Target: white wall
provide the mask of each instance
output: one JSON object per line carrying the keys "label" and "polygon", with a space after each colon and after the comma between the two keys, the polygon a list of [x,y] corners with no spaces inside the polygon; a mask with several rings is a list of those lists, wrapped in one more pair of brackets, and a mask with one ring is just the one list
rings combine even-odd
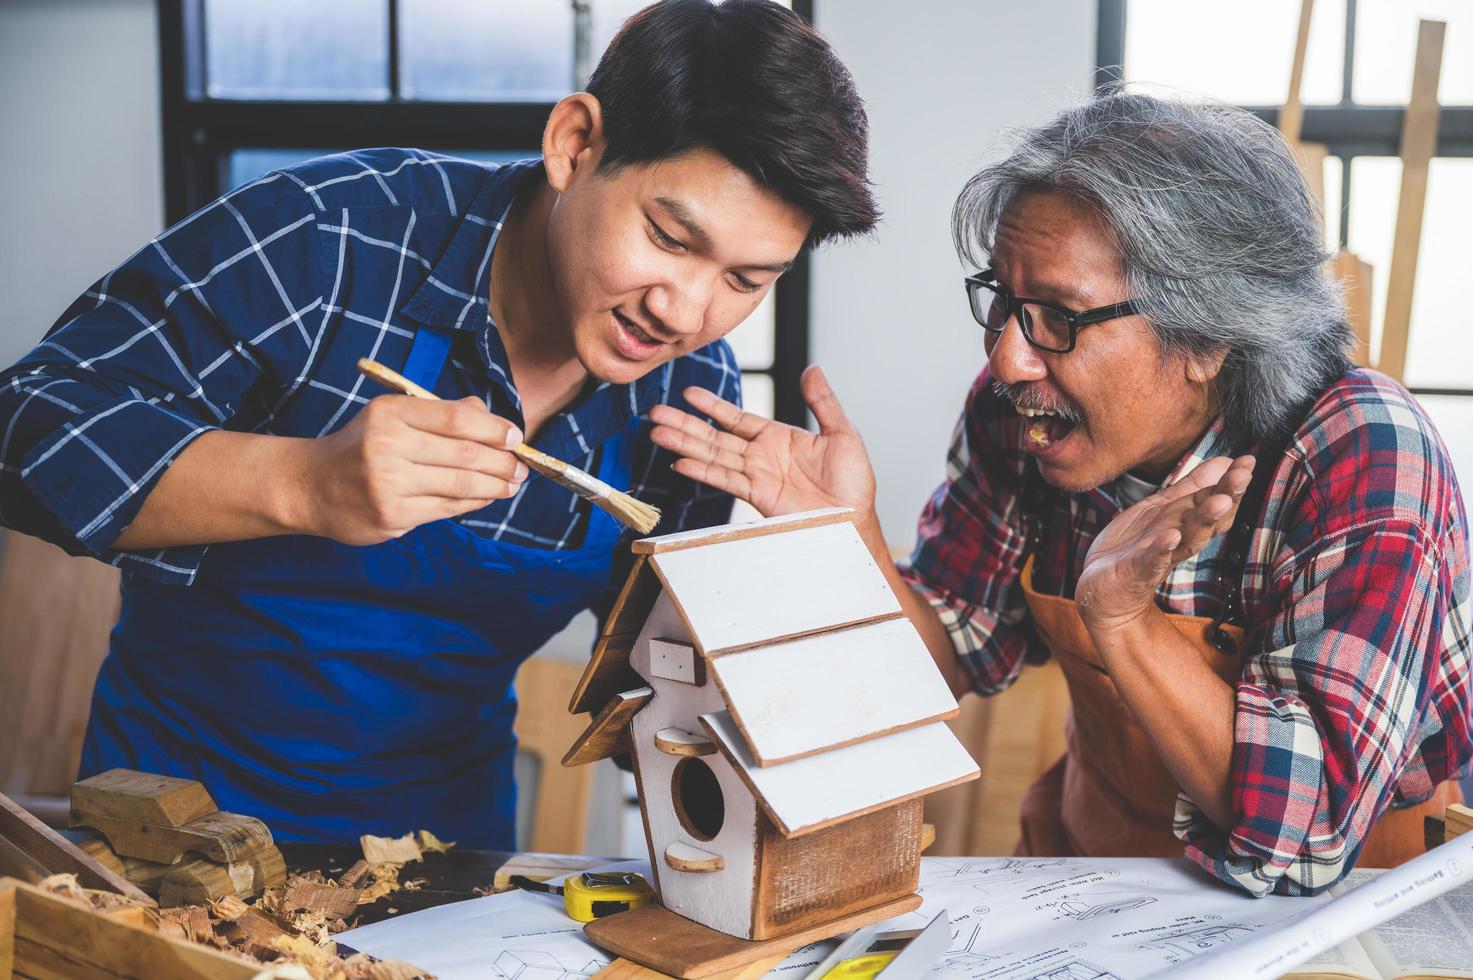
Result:
{"label": "white wall", "polygon": [[0,365],[9,366],[33,346],[74,297],[162,229],[162,201],[157,36],[154,4],[149,0],[0,0],[0,225],[0,297],[4,297],[4,315],[0,319]]}
{"label": "white wall", "polygon": [[967,388],[983,364],[982,332],[968,313],[961,281],[963,272],[950,243],[949,210],[964,181],[984,163],[1001,155],[1000,129],[1041,123],[1066,103],[1089,92],[1094,66],[1096,0],[934,0],[905,4],[874,0],[815,0],[815,23],[850,69],[867,104],[871,128],[872,174],[885,216],[873,241],[831,246],[814,256],[812,312],[812,360],[822,365],[867,444],[877,469],[880,514],[891,545],[909,548],[920,509],[943,476],[946,449]]}

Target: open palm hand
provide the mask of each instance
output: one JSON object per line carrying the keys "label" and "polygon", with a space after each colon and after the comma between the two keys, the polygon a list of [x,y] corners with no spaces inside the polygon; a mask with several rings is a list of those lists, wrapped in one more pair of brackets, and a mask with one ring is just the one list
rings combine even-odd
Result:
{"label": "open palm hand", "polygon": [[1203,462],[1175,483],[1118,514],[1097,537],[1088,552],[1075,590],[1076,604],[1085,623],[1090,629],[1112,628],[1127,624],[1153,605],[1156,591],[1173,566],[1199,552],[1210,539],[1231,527],[1241,497],[1251,481],[1254,459],[1250,455],[1231,459],[1221,456]]}
{"label": "open palm hand", "polygon": [[873,508],[876,481],[861,438],[848,420],[820,368],[810,366],[801,379],[803,395],[821,430],[816,433],[753,415],[701,388],[690,388],[684,393],[691,406],[713,418],[720,428],[668,405],[654,407],[652,441],[680,457],[674,466],[678,473],[749,502],[766,517],[825,507],[848,506],[865,513]]}

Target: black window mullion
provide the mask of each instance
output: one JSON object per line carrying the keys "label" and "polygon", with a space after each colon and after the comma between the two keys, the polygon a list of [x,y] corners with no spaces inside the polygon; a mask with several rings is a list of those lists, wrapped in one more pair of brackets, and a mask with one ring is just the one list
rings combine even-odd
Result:
{"label": "black window mullion", "polygon": [[401,98],[400,45],[399,31],[400,25],[399,0],[387,0],[387,55],[389,102],[397,101]]}
{"label": "black window mullion", "polygon": [[1346,0],[1344,51],[1344,63],[1342,71],[1342,88],[1341,105],[1353,105],[1353,94],[1357,0]]}

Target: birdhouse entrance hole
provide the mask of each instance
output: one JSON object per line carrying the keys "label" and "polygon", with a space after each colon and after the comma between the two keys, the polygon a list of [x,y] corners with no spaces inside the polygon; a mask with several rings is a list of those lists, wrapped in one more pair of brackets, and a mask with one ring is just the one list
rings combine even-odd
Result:
{"label": "birdhouse entrance hole", "polygon": [[720,832],[724,819],[724,802],[719,781],[710,766],[701,758],[687,757],[677,763],[672,778],[672,796],[680,825],[690,834],[700,841],[710,841]]}

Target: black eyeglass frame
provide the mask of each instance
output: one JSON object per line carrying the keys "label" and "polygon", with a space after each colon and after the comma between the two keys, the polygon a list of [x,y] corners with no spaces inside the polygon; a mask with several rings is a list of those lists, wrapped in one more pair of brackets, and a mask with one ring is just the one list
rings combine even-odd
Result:
{"label": "black eyeglass frame", "polygon": [[[963,279],[968,299],[968,307],[979,324],[988,332],[1000,334],[1005,330],[1007,321],[1016,315],[1025,338],[1032,347],[1051,353],[1069,353],[1075,348],[1078,331],[1087,326],[1112,319],[1139,314],[1140,310],[1136,300],[1131,300],[1078,312],[1073,311],[1050,302],[1014,295],[996,279],[994,271],[990,268]],[[1061,316],[1069,325],[1069,344],[1064,348],[1052,347],[1039,342],[1033,337],[1031,324],[1023,309],[1025,303],[1043,307]],[[976,304],[972,302],[974,287],[984,287],[1004,299],[1006,316],[1001,327],[993,327],[977,314]]]}

